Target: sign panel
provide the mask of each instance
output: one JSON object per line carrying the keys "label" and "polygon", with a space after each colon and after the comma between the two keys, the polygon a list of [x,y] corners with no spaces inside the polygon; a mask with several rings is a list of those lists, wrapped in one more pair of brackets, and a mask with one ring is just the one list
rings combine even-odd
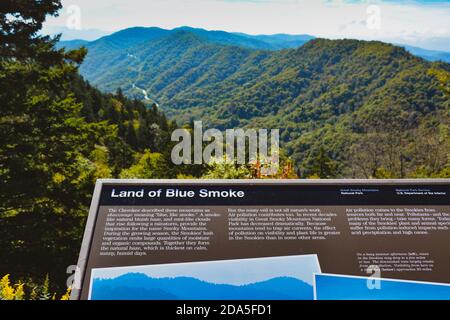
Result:
{"label": "sign panel", "polygon": [[294,180],[280,181],[226,181],[102,180],[97,183],[79,261],[80,272],[75,277],[80,289],[73,291],[73,299],[109,300],[113,299],[176,300],[302,300],[325,299],[450,299],[450,184],[449,180],[397,180],[383,181],[349,180],[307,181]]}

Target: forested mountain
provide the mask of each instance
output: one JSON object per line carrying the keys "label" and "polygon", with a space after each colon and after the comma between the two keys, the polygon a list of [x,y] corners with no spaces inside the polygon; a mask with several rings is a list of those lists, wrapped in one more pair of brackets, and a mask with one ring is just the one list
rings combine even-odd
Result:
{"label": "forested mountain", "polygon": [[97,70],[100,73],[108,69],[113,65],[124,62],[129,63],[131,59],[135,58],[133,52],[137,49],[145,46],[154,41],[164,41],[163,38],[173,38],[180,34],[188,33],[206,42],[213,44],[218,44],[252,49],[273,50],[296,47],[300,46],[315,37],[304,35],[287,35],[281,34],[269,36],[255,36],[239,33],[230,33],[222,31],[208,31],[203,29],[187,27],[182,27],[171,30],[168,30],[155,27],[148,28],[142,27],[135,27],[120,31],[91,42],[80,40],[62,41],[58,44],[58,48],[75,49],[85,46],[88,50],[89,54],[81,72],[85,75],[95,74]]}
{"label": "forested mountain", "polygon": [[[143,99],[142,91],[180,124],[189,123],[193,120],[203,120],[208,126],[220,128],[249,127],[281,128],[282,146],[295,161],[301,176],[340,177],[394,177],[444,175],[448,174],[448,128],[449,98],[443,92],[440,78],[448,73],[450,65],[443,63],[431,63],[410,54],[403,48],[380,42],[314,39],[297,49],[271,50],[257,50],[243,46],[220,43],[190,29],[184,28],[122,50],[109,51],[110,57],[98,62],[96,54],[90,53],[80,70],[93,84],[106,91],[113,91],[119,87],[130,97]],[[369,136],[378,143],[377,151],[386,147],[386,140],[396,145],[389,147],[396,152],[387,157],[387,149],[368,156],[367,141]],[[430,139],[425,145],[439,149],[432,152],[434,159],[427,158],[428,152],[416,150],[418,139]],[[359,159],[363,155],[371,159]]]}
{"label": "forested mountain", "polygon": [[[119,49],[125,49],[137,44],[153,40],[181,30],[188,31],[204,38],[204,39],[214,43],[266,50],[278,50],[292,48],[298,48],[316,37],[309,35],[296,35],[284,34],[262,35],[251,35],[237,32],[232,33],[221,31],[208,31],[200,28],[182,27],[171,30],[167,30],[155,27],[133,27],[102,37],[95,41],[77,40],[61,41],[57,47],[64,47],[67,49],[74,49],[85,46],[98,55],[105,49],[112,50]],[[407,45],[397,44],[396,45],[403,47],[409,52],[428,61],[437,61],[450,62],[450,52],[430,50]]]}
{"label": "forested mountain", "polygon": [[235,33],[238,35],[249,38],[258,40],[270,44],[274,49],[278,49],[297,48],[301,46],[307,42],[315,38],[314,36],[308,35],[293,35],[285,34],[263,35],[250,35],[243,33]]}
{"label": "forested mountain", "polygon": [[210,31],[199,28],[194,28],[185,26],[170,30],[154,27],[136,27],[125,29],[91,42],[82,40],[61,41],[58,47],[64,47],[68,48],[77,45],[85,45],[92,51],[106,47],[110,49],[125,49],[137,44],[146,42],[182,31],[187,31],[213,43],[245,47],[255,49],[275,50],[298,47],[315,38],[314,36],[306,35],[292,35],[286,34],[264,35],[251,35],[243,33],[231,33],[223,31]]}
{"label": "forested mountain", "polygon": [[63,48],[66,50],[75,50],[81,48],[81,47],[89,45],[89,41],[78,39],[77,40],[61,41],[56,45],[59,48]]}

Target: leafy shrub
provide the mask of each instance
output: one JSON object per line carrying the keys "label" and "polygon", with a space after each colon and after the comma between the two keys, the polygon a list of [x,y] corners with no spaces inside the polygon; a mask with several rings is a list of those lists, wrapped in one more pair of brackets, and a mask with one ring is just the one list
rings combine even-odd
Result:
{"label": "leafy shrub", "polygon": [[[0,300],[57,300],[57,296],[56,293],[51,293],[50,288],[50,282],[48,274],[42,284],[35,284],[31,282],[26,283],[22,281],[19,281],[16,283],[11,282],[9,274],[0,279]],[[69,287],[65,294],[60,297],[60,300],[69,300],[70,298],[71,289]]]}

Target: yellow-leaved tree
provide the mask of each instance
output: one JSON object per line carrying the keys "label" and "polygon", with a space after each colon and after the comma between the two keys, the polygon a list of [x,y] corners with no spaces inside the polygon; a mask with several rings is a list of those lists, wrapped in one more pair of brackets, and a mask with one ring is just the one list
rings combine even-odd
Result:
{"label": "yellow-leaved tree", "polygon": [[[49,279],[48,275],[42,285],[37,285],[29,284],[29,290],[24,289],[26,286],[24,282],[20,281],[16,283],[11,282],[10,275],[4,275],[0,280],[0,300],[56,300],[56,294],[51,294],[49,290]],[[71,288],[68,288],[66,293],[59,300],[69,300],[70,298]]]}

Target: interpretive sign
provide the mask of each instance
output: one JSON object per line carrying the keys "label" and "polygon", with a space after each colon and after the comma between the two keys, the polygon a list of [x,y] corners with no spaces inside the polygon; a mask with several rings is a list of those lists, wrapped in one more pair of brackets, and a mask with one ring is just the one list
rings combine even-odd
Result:
{"label": "interpretive sign", "polygon": [[97,183],[83,241],[72,298],[98,300],[113,299],[177,300],[285,300],[342,299],[450,299],[450,180],[392,180],[386,181],[346,180],[309,181],[293,180],[186,181],[180,180],[102,180]]}

